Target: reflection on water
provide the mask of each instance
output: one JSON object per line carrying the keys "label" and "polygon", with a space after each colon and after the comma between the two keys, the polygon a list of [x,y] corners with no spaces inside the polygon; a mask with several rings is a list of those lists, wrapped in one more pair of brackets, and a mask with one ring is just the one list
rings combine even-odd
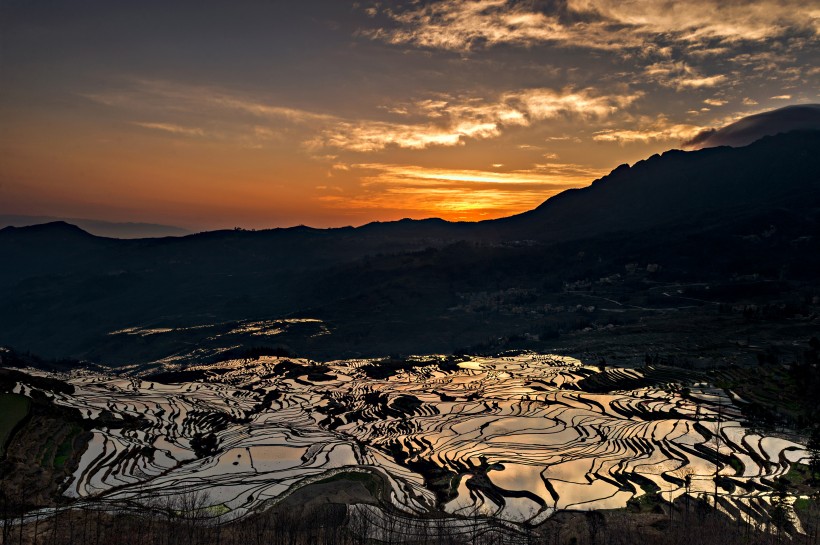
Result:
{"label": "reflection on water", "polygon": [[[572,358],[547,355],[526,355],[502,358],[472,357],[455,363],[443,357],[416,358],[388,371],[372,372],[379,363],[367,360],[333,361],[315,369],[313,362],[265,357],[253,362],[231,361],[188,369],[210,371],[202,382],[166,385],[143,380],[79,373],[69,379],[76,389],[73,395],[55,394],[55,401],[94,416],[102,411],[141,418],[145,424],[138,432],[98,427],[66,493],[84,498],[102,493],[109,499],[140,500],[197,488],[204,489],[235,518],[297,487],[342,470],[376,471],[388,486],[384,496],[406,511],[416,513],[442,508],[449,513],[493,515],[510,521],[541,520],[557,509],[597,509],[622,507],[651,483],[667,498],[684,494],[683,479],[690,478],[693,492],[713,489],[715,466],[710,453],[733,454],[743,465],[737,470],[726,464],[717,470],[740,483],[774,479],[807,455],[804,448],[787,440],[750,434],[743,426],[730,396],[706,385],[690,388],[692,394],[685,400],[676,387],[639,389],[602,394],[580,391],[578,381],[600,371]],[[726,500],[744,503],[769,493],[765,486],[739,488]],[[641,370],[613,370],[630,378],[640,377]],[[208,436],[213,448],[196,450]],[[261,331],[276,324],[251,324]],[[455,490],[446,490],[448,474]]]}

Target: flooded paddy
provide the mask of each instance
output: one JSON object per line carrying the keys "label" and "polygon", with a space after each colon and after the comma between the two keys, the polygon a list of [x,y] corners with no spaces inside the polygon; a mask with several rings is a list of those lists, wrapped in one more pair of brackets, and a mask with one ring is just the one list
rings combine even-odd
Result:
{"label": "flooded paddy", "polygon": [[[63,378],[75,386],[74,394],[47,393],[59,404],[76,408],[90,419],[107,413],[109,425],[97,427],[65,493],[79,499],[138,502],[203,490],[221,517],[236,518],[279,500],[297,488],[342,471],[369,471],[383,482],[382,498],[408,514],[443,511],[462,515],[478,513],[511,522],[538,522],[558,510],[613,509],[650,491],[659,491],[664,499],[713,490],[716,473],[736,484],[732,492],[722,492],[722,505],[749,512],[772,497],[768,483],[808,456],[803,446],[781,438],[763,437],[746,429],[731,393],[708,387],[670,385],[600,393],[581,391],[577,382],[601,371],[570,358],[543,354],[497,358],[421,358],[385,373],[373,371],[380,362],[349,360],[324,363],[270,357],[252,361],[237,360],[188,369],[203,372],[203,381],[165,385],[147,378],[123,378],[79,371]],[[641,370],[625,369],[624,376],[640,376]]]}

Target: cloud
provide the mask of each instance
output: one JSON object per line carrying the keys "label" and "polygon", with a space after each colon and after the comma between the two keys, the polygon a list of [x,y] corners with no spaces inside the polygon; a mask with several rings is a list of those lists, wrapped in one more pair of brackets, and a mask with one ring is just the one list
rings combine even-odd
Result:
{"label": "cloud", "polygon": [[702,148],[726,145],[736,147],[745,146],[765,136],[796,130],[813,130],[820,127],[820,106],[815,104],[801,104],[788,106],[772,110],[764,111],[732,120],[728,124],[724,124],[715,130],[708,130],[701,133],[687,143],[689,146]]}
{"label": "cloud", "polygon": [[360,174],[361,188],[356,194],[334,195],[323,195],[318,198],[326,206],[333,207],[369,209],[393,209],[407,211],[416,216],[436,216],[454,220],[473,220],[517,213],[531,208],[564,189],[588,183],[601,175],[601,171],[570,164],[555,164],[535,165],[533,169],[503,172],[466,169],[452,169],[377,163],[350,164],[350,170]]}
{"label": "cloud", "polygon": [[708,105],[717,107],[722,106],[728,103],[728,100],[710,98],[712,99],[705,99],[703,102]]}
{"label": "cloud", "polygon": [[777,72],[783,67],[798,62],[796,55],[787,51],[757,50],[759,51],[745,51],[734,53],[727,57],[732,63],[745,68],[750,68],[757,71],[768,70]]}
{"label": "cloud", "polygon": [[684,147],[690,148],[694,148],[699,147],[699,145],[706,141],[718,131],[714,128],[707,128],[699,132],[689,139],[683,142]]}
{"label": "cloud", "polygon": [[526,170],[513,170],[505,172],[464,169],[433,168],[409,165],[399,165],[376,163],[351,164],[351,168],[370,172],[371,175],[362,177],[364,185],[377,184],[391,184],[398,183],[402,185],[410,184],[423,187],[461,183],[466,187],[475,187],[475,184],[494,184],[517,188],[532,184],[562,189],[575,186],[580,182],[589,182],[600,174],[600,170],[587,168],[580,165],[559,163],[538,165]]}
{"label": "cloud", "polygon": [[728,80],[725,75],[719,74],[708,76],[703,76],[699,71],[682,61],[664,61],[651,64],[644,68],[644,75],[650,79],[655,81],[661,85],[679,90],[705,88],[713,87]]}
{"label": "cloud", "polygon": [[85,98],[109,106],[143,110],[154,110],[170,112],[206,114],[224,113],[228,112],[248,114],[258,118],[284,120],[294,123],[304,123],[333,120],[335,116],[296,108],[273,105],[248,96],[216,87],[189,85],[166,81],[137,79],[129,81],[128,89],[82,94]]}
{"label": "cloud", "polygon": [[148,129],[157,130],[174,134],[188,136],[203,136],[207,133],[202,129],[193,127],[184,127],[176,124],[153,122],[133,122],[134,125]]}
{"label": "cloud", "polygon": [[759,41],[796,32],[817,36],[820,32],[820,11],[803,0],[679,0],[675,2],[659,2],[655,0],[567,0],[548,7],[529,2],[523,3],[505,0],[439,0],[434,2],[410,3],[405,6],[391,6],[380,10],[392,24],[364,33],[372,38],[395,44],[407,44],[428,48],[461,51],[503,45],[529,47],[542,43],[551,43],[562,46],[599,49],[646,48],[648,42],[706,43],[714,39],[730,42],[739,41]]}
{"label": "cloud", "polygon": [[650,122],[644,121],[635,129],[608,129],[595,132],[592,139],[601,142],[615,142],[623,144],[638,142],[645,143],[656,141],[675,141],[683,143],[690,140],[703,131],[703,127],[687,124],[671,123],[663,115]]}
{"label": "cloud", "polygon": [[771,99],[776,100],[788,100],[792,99],[792,95],[788,94],[784,94],[780,95],[772,96]]}
{"label": "cloud", "polygon": [[[290,107],[270,104],[247,95],[215,87],[190,85],[167,81],[138,79],[129,79],[125,88],[81,94],[88,100],[121,110],[129,116],[150,117],[161,121],[129,121],[132,125],[186,137],[203,137],[216,140],[232,142],[243,148],[261,148],[273,141],[282,139],[281,129],[287,127],[313,127],[338,121],[337,117],[329,114]],[[204,124],[207,129],[189,127],[191,123]]]}
{"label": "cloud", "polygon": [[714,75],[716,76],[683,78],[677,81],[676,84],[678,88],[694,88],[713,87],[727,80],[726,75]]}
{"label": "cloud", "polygon": [[559,92],[548,89],[530,89],[503,95],[501,100],[506,104],[518,104],[530,119],[539,120],[556,118],[561,115],[570,114],[586,118],[605,118],[626,107],[642,96],[639,92],[617,95],[595,95],[591,89],[574,92],[570,90]]}
{"label": "cloud", "polygon": [[208,132],[165,121],[133,124],[187,136],[212,136],[244,142],[243,147],[260,147],[279,134],[273,129],[285,126],[296,127],[306,148],[313,151],[325,148],[333,148],[357,152],[374,152],[390,147],[419,150],[439,146],[461,146],[471,139],[480,140],[498,137],[503,131],[512,127],[525,127],[540,122],[563,117],[580,121],[604,119],[625,108],[641,97],[641,93],[602,94],[591,88],[579,89],[563,89],[533,88],[503,92],[491,99],[460,95],[440,95],[386,108],[388,113],[401,115],[402,122],[368,119],[355,119],[268,103],[223,89],[183,85],[169,82],[137,80],[131,90],[84,95],[89,99],[110,106],[157,117],[177,118],[186,116],[214,124],[214,130]]}
{"label": "cloud", "polygon": [[366,32],[371,38],[378,39],[394,44],[412,44],[423,47],[461,51],[468,50],[479,44],[486,45],[510,44],[525,46],[547,41],[564,41],[569,39],[569,33],[556,17],[513,5],[504,0],[455,0],[435,2],[406,10],[390,9],[385,11],[387,16],[399,24],[398,28],[388,29],[384,28]]}
{"label": "cloud", "polygon": [[283,119],[295,123],[307,123],[319,121],[329,121],[337,118],[332,115],[313,112],[301,109],[277,106],[273,106],[259,102],[235,97],[225,94],[216,94],[205,97],[200,97],[205,103],[220,106],[226,109],[230,109],[242,111],[259,117],[277,119]]}
{"label": "cloud", "polygon": [[673,2],[660,2],[653,0],[636,0],[628,2],[617,0],[568,0],[569,9],[576,12],[595,13],[609,20],[625,24],[643,33],[668,35],[680,41],[699,41],[703,38],[717,38],[731,41],[738,40],[762,40],[797,30],[810,32],[816,35],[820,32],[820,12],[808,2],[801,0],[679,0]]}
{"label": "cloud", "polygon": [[382,150],[390,146],[409,149],[423,149],[435,146],[453,146],[464,145],[468,139],[485,139],[498,137],[506,128],[525,127],[544,121],[563,117],[579,120],[604,119],[627,107],[643,95],[637,92],[607,95],[599,94],[593,89],[574,90],[570,89],[558,90],[543,88],[535,88],[505,92],[492,101],[479,98],[461,96],[421,100],[402,108],[421,120],[416,123],[395,123],[380,121],[340,121],[331,124],[308,142],[310,148],[332,147],[358,152],[369,152]]}
{"label": "cloud", "polygon": [[356,122],[340,121],[323,130],[319,136],[311,139],[306,143],[310,149],[333,147],[356,152],[369,152],[382,150],[389,146],[411,149],[423,149],[433,146],[450,146],[463,145],[466,138],[488,138],[496,136],[500,133],[497,123],[460,123],[454,126],[441,128],[430,124],[398,124],[383,122],[366,121]]}

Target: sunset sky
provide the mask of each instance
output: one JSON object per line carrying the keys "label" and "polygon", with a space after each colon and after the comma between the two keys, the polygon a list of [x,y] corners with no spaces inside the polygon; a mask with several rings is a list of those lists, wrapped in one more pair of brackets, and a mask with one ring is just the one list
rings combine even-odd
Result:
{"label": "sunset sky", "polygon": [[257,228],[305,224],[320,227],[351,225],[406,217],[477,221],[528,210],[562,189],[585,185],[620,164],[678,146],[705,128],[719,127],[742,116],[790,104],[820,102],[820,0],[719,1],[581,0],[521,1],[346,2],[341,0],[197,1],[53,1],[3,0],[0,4],[0,213],[165,223],[198,230],[238,226]]}

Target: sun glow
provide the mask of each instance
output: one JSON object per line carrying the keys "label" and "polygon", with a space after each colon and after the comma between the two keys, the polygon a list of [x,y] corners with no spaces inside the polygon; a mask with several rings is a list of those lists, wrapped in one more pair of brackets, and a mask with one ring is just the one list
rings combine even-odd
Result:
{"label": "sun glow", "polygon": [[360,175],[361,189],[347,194],[326,194],[319,197],[327,206],[368,209],[398,209],[409,210],[412,217],[440,217],[451,220],[472,221],[499,217],[524,211],[538,205],[547,198],[565,189],[587,183],[603,172],[577,165],[557,163],[536,164],[532,169],[501,172],[464,169],[447,169],[375,163],[345,165],[345,170]]}

